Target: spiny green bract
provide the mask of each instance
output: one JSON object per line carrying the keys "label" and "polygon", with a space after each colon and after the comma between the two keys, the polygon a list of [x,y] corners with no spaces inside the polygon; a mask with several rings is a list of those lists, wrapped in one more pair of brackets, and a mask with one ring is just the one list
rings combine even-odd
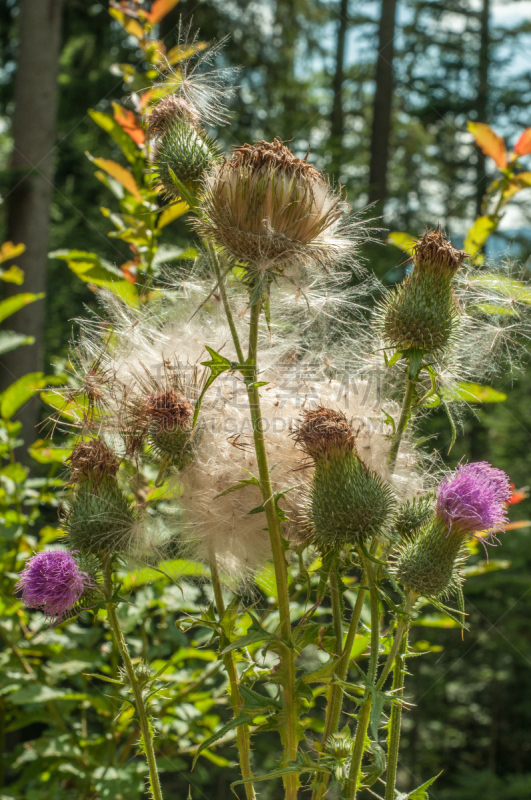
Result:
{"label": "spiny green bract", "polygon": [[452,336],[457,326],[460,315],[459,307],[452,285],[452,277],[428,270],[416,271],[398,286],[385,301],[382,307],[382,331],[384,339],[401,352],[413,349],[425,352],[437,352],[443,350],[450,344]]}
{"label": "spiny green bract", "polygon": [[429,520],[433,516],[434,500],[434,495],[426,495],[410,500],[400,506],[396,514],[393,527],[396,537],[400,540],[411,540]]}
{"label": "spiny green bract", "polygon": [[180,198],[179,183],[188,189],[193,191],[197,186],[205,173],[220,157],[215,143],[203,132],[180,120],[176,120],[162,137],[157,147],[157,161],[158,175],[167,193],[173,197]]}
{"label": "spiny green bract", "polygon": [[187,428],[181,428],[177,427],[172,430],[165,430],[155,433],[149,435],[150,443],[154,451],[163,457],[166,456],[170,458],[172,465],[179,469],[183,469],[192,462],[199,442],[200,435],[200,431],[193,431]]}
{"label": "spiny green bract", "polygon": [[373,473],[362,464],[353,452],[343,456],[317,461],[310,491],[309,517],[313,533],[313,541],[323,553],[350,543],[363,542],[380,532],[392,511],[394,502],[391,490]]}
{"label": "spiny green bract", "polygon": [[435,518],[412,540],[403,544],[398,553],[398,560],[394,571],[398,580],[408,589],[412,590],[420,596],[431,598],[439,598],[452,593],[458,589],[462,582],[460,570],[466,556],[463,534],[457,530],[449,532],[447,527]]}
{"label": "spiny green bract", "polygon": [[84,554],[110,555],[126,552],[130,547],[132,532],[136,523],[136,516],[132,505],[119,486],[115,478],[108,476],[96,485],[93,480],[85,481],[75,488],[70,498],[64,523],[68,536],[68,547]]}

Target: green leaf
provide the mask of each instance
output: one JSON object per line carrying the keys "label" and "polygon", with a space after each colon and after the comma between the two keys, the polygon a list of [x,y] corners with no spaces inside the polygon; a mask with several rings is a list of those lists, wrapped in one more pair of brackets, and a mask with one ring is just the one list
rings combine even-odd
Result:
{"label": "green leaf", "polygon": [[83,673],[84,677],[94,678],[113,684],[121,686],[127,685],[122,681],[113,679],[107,676],[96,673]]}
{"label": "green leaf", "polygon": [[45,440],[39,439],[28,448],[28,451],[32,458],[38,462],[46,464],[51,463],[63,463],[70,455],[72,451],[72,448],[63,448],[52,446],[50,440]]}
{"label": "green leaf", "polygon": [[57,380],[56,376],[47,376],[40,372],[27,374],[10,385],[0,396],[0,413],[3,419],[10,419],[16,412],[23,405],[33,396],[36,391],[43,388],[48,384]]}
{"label": "green leaf", "polygon": [[35,340],[34,337],[11,331],[0,331],[0,355],[15,349],[20,346],[28,344],[33,344]]}
{"label": "green leaf", "polygon": [[302,676],[301,680],[305,683],[321,683],[328,684],[333,680],[338,659],[337,657],[333,656],[319,668],[308,673]]}
{"label": "green leaf", "polygon": [[3,263],[4,261],[12,259],[25,252],[26,246],[23,244],[18,244],[16,245],[9,241],[3,243],[0,247],[0,263]]}
{"label": "green leaf", "polygon": [[531,305],[531,290],[528,283],[510,278],[506,276],[497,274],[488,274],[484,275],[473,276],[469,279],[471,283],[481,286],[492,292],[495,292],[503,297],[515,300],[517,302]]}
{"label": "green leaf", "polygon": [[131,306],[138,306],[138,293],[135,285],[124,278],[121,270],[99,258],[96,254],[77,250],[61,250],[50,253],[50,257],[65,260],[72,271],[84,282],[110,291]]}
{"label": "green leaf", "polygon": [[192,768],[193,769],[198,758],[202,751],[212,745],[230,731],[242,725],[248,724],[252,722],[252,718],[246,713],[241,713],[225,725],[220,728],[217,732],[201,743],[193,759]]}
{"label": "green leaf", "polygon": [[486,386],[475,383],[460,381],[448,389],[442,391],[442,397],[447,402],[464,401],[470,403],[494,403],[506,401],[507,397],[505,393],[498,391],[489,386]]}
{"label": "green leaf", "polygon": [[21,293],[6,299],[0,302],[0,323],[4,320],[29,304],[43,298],[45,293],[34,294],[36,293]]}
{"label": "green leaf", "polygon": [[22,285],[24,281],[24,272],[17,266],[13,265],[7,269],[0,269],[0,280],[18,285]]}
{"label": "green leaf", "polygon": [[270,641],[275,639],[275,636],[262,627],[258,620],[248,611],[247,612],[252,619],[252,623],[248,630],[247,634],[232,642],[221,651],[221,655],[225,655],[233,650],[245,647],[251,644],[263,641]]}
{"label": "green leaf", "polygon": [[418,787],[407,795],[408,800],[429,800],[429,796],[426,790],[433,784],[442,773],[442,771]]}
{"label": "green leaf", "polygon": [[170,205],[163,210],[158,220],[157,227],[160,230],[168,224],[184,215],[189,209],[188,204],[183,201],[179,201]]}
{"label": "green leaf", "polygon": [[135,164],[142,155],[135,143],[131,138],[116,121],[112,116],[89,108],[88,113],[92,120],[108,133],[118,145],[130,163]]}
{"label": "green leaf", "polygon": [[250,712],[265,711],[273,709],[281,710],[283,703],[269,696],[264,695],[244,685],[240,685],[239,689],[245,705],[246,710]]}
{"label": "green leaf", "polygon": [[497,224],[490,216],[479,216],[476,220],[468,232],[464,244],[464,249],[473,259],[483,247],[487,239],[496,228]]}
{"label": "green leaf", "polygon": [[393,244],[401,250],[411,255],[413,254],[413,248],[417,243],[418,240],[414,237],[406,233],[400,232],[391,232],[388,237],[388,243]]}
{"label": "green leaf", "polygon": [[63,395],[55,391],[40,392],[40,398],[47,404],[59,412],[61,416],[72,421],[82,421],[85,411],[88,407],[88,399],[81,397],[78,399],[70,401],[66,400]]}

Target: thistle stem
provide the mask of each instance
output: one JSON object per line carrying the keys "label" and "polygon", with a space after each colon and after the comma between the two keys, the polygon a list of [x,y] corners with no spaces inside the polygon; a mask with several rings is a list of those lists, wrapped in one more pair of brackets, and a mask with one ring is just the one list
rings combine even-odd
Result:
{"label": "thistle stem", "polygon": [[377,690],[382,689],[386,679],[394,665],[395,659],[400,648],[404,634],[409,630],[410,622],[410,614],[418,596],[414,592],[410,591],[406,597],[403,611],[404,617],[400,618],[397,624],[397,628],[392,646],[377,684],[376,686]]}
{"label": "thistle stem", "polygon": [[[121,656],[133,694],[140,727],[143,745],[149,770],[150,788],[153,800],[163,800],[156,762],[153,744],[153,736],[142,691],[137,679],[125,639],[121,630],[116,612],[115,604],[107,601],[106,606],[109,623]],[[108,559],[103,568],[105,591],[108,601],[113,596],[111,567]]]}
{"label": "thistle stem", "polygon": [[393,439],[388,458],[389,468],[392,474],[394,472],[403,434],[407,426],[416,386],[416,380],[412,380],[409,374],[409,365],[408,367],[406,381],[406,388],[404,396],[399,421]]}
{"label": "thistle stem", "polygon": [[393,695],[399,702],[392,704],[388,741],[387,767],[385,800],[395,800],[395,790],[401,727],[402,706],[400,701],[403,693],[405,674],[405,655],[407,651],[409,624],[408,624],[400,639],[400,646],[394,662]]}
{"label": "thistle stem", "polygon": [[[361,581],[341,657],[338,662],[335,674],[337,681],[331,687],[326,711],[325,724],[322,740],[323,745],[328,738],[338,730],[341,715],[343,696],[343,688],[338,682],[345,681],[348,671],[350,656],[359,625],[361,613],[367,591],[365,587],[366,575],[364,574]],[[312,796],[312,800],[322,800],[325,794],[329,779],[329,775],[325,773],[317,773],[316,780],[318,785]]]}
{"label": "thistle stem", "polygon": [[[256,385],[257,379],[257,355],[258,331],[261,308],[261,301],[257,301],[251,308],[248,359],[248,365],[243,376],[247,387],[260,486],[270,539],[277,588],[280,623],[280,631],[284,644],[282,660],[284,678],[283,685],[283,694],[285,721],[282,737],[284,748],[284,763],[296,760],[299,742],[297,705],[295,693],[295,652],[292,644],[287,569],[279,521],[274,500],[274,495],[270,477],[260,401],[259,389]],[[219,284],[223,303],[234,345],[240,364],[244,363],[243,353],[223,279]],[[297,774],[285,776],[286,800],[296,800],[299,781]],[[213,258],[218,279],[222,273],[216,258]]]}
{"label": "thistle stem", "polygon": [[[243,704],[239,689],[239,679],[232,651],[223,655],[223,661],[229,680],[229,695],[232,709],[235,717],[239,716]],[[236,730],[241,773],[244,780],[252,779],[253,775],[250,763],[250,734],[248,725],[240,725]],[[211,578],[218,615],[221,620],[225,612],[225,608],[215,551],[212,549],[210,555]],[[255,800],[256,796],[252,783],[244,783],[247,800]],[[222,636],[221,649],[226,645]]]}
{"label": "thistle stem", "polygon": [[349,778],[345,785],[344,797],[348,800],[355,800],[359,783],[363,757],[365,750],[365,744],[372,706],[372,694],[371,687],[374,687],[378,667],[380,622],[379,597],[375,579],[375,571],[372,564],[360,553],[368,581],[371,613],[371,647],[369,665],[367,676],[367,686],[358,717],[358,722],[349,772]]}
{"label": "thistle stem", "polygon": [[330,587],[333,625],[336,642],[336,655],[341,657],[343,649],[343,606],[341,594],[339,587],[340,580],[337,568],[337,562],[333,566],[330,573]]}

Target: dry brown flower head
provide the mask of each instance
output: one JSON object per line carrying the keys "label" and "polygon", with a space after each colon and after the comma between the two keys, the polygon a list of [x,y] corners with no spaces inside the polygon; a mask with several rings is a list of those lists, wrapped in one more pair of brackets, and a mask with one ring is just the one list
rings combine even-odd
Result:
{"label": "dry brown flower head", "polygon": [[321,406],[316,409],[309,410],[305,412],[299,425],[293,435],[297,444],[309,455],[314,459],[327,458],[333,455],[340,455],[355,451],[355,443],[356,435],[343,412]]}
{"label": "dry brown flower head", "polygon": [[157,433],[178,429],[191,429],[193,417],[193,407],[190,401],[171,388],[170,390],[152,393],[144,399],[142,409],[150,428]]}
{"label": "dry brown flower head", "polygon": [[287,174],[299,177],[303,177],[324,183],[321,173],[312,165],[307,162],[308,152],[303,160],[299,158],[277,138],[272,143],[261,140],[252,145],[246,144],[232,148],[232,158],[226,162],[232,169],[248,168],[254,171],[265,169],[279,170]]}
{"label": "dry brown flower head", "polygon": [[70,477],[67,483],[69,485],[78,484],[87,479],[94,480],[95,484],[99,484],[104,477],[108,476],[115,477],[118,471],[120,463],[115,453],[108,447],[104,441],[98,438],[94,438],[80,443],[75,446],[70,456],[64,462],[70,467]]}
{"label": "dry brown flower head", "polygon": [[440,224],[434,230],[426,231],[422,239],[413,248],[413,260],[416,268],[420,270],[424,268],[438,270],[447,275],[453,276],[459,269],[464,259],[469,256],[466,252],[458,250],[452,246],[451,242],[445,239]]}

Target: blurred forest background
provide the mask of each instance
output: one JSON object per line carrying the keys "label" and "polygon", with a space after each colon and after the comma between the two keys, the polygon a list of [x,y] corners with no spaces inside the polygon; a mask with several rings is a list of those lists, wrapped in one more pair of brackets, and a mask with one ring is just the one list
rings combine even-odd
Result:
{"label": "blurred forest background", "polygon": [[[177,45],[180,20],[199,29],[203,42],[231,36],[220,63],[241,68],[231,124],[217,133],[226,145],[279,137],[343,185],[355,210],[373,203],[369,216],[382,216],[380,241],[364,247],[367,264],[388,285],[404,277],[405,254],[392,244],[384,246],[388,230],[420,235],[427,225],[441,223],[456,246],[462,246],[468,228],[479,214],[497,166],[477,147],[466,121],[487,123],[512,146],[531,121],[531,2],[522,0],[182,0],[153,23],[167,50]],[[34,341],[1,353],[2,391],[27,374],[59,375],[65,367],[74,319],[96,305],[91,283],[80,279],[64,258],[48,258],[48,252],[69,249],[94,252],[135,282],[135,244],[111,230],[114,199],[109,199],[109,182],[85,154],[125,163],[119,136],[96,124],[88,109],[113,115],[113,102],[130,110],[135,68],[147,57],[131,27],[135,14],[119,18],[120,9],[135,9],[135,3],[114,3],[114,16],[104,2],[69,0],[5,0],[0,9],[0,240],[27,245],[15,260],[26,280],[4,280],[0,290],[5,301],[21,293],[47,293],[9,318],[6,328]],[[438,617],[426,618],[415,639],[431,653],[413,662],[415,706],[407,716],[400,780],[404,791],[444,769],[430,796],[438,800],[522,800],[531,796],[531,528],[517,527],[503,536],[504,567],[469,578],[465,592],[470,631],[462,635]],[[19,649],[15,621],[21,612],[3,583],[4,617],[0,624],[4,645],[0,699],[0,798],[139,798],[138,774],[129,757],[134,742],[101,772],[101,759],[109,750],[90,717],[110,715],[106,700],[77,675],[94,651],[104,664],[110,648],[103,628],[98,635],[80,623],[42,637],[39,651]],[[58,466],[28,456],[27,447],[40,437],[33,426],[50,413],[37,396],[5,417],[2,454],[7,460],[0,474],[6,581],[16,564],[21,519],[30,544],[54,539]],[[531,482],[531,367],[526,364],[514,383],[509,375],[492,386],[507,397],[503,402],[475,405],[447,461],[486,459],[507,471],[518,490]],[[229,745],[190,772],[192,747],[208,714],[204,696],[190,695],[180,717],[167,723],[164,786],[179,796],[226,800],[235,771],[224,768],[235,759]],[[154,659],[180,652],[176,666],[197,682],[210,667],[204,654],[179,651],[190,643],[172,626],[181,595],[160,583],[140,588],[129,614],[133,640]],[[527,268],[531,252],[531,188],[515,195],[485,249],[489,259],[516,258]],[[445,414],[434,414],[425,431],[445,454],[452,436]],[[185,250],[190,241],[178,221],[164,232],[164,247]],[[277,759],[274,740],[255,756],[265,772]],[[531,517],[531,503],[524,494],[511,515],[515,521]],[[188,587],[188,608],[201,601],[201,588]],[[13,499],[22,493],[26,511],[13,512]],[[262,798],[275,798],[274,789],[263,789]]]}

